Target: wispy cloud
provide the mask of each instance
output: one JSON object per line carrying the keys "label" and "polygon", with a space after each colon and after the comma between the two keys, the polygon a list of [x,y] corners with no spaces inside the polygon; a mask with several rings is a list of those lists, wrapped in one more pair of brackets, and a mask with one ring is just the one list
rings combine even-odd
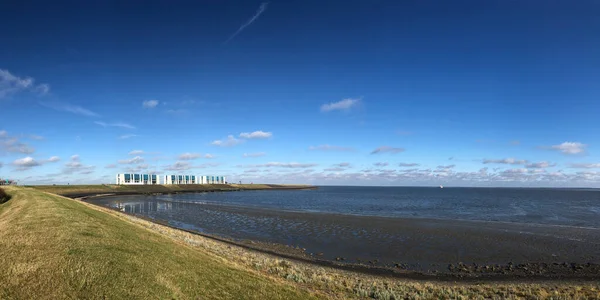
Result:
{"label": "wispy cloud", "polygon": [[389,163],[387,162],[378,162],[374,163],[375,166],[380,167],[384,167],[389,165]]}
{"label": "wispy cloud", "polygon": [[248,139],[265,139],[273,137],[271,132],[257,131],[255,131],[250,133],[246,132],[240,133],[239,137],[241,138]]}
{"label": "wispy cloud", "polygon": [[88,109],[75,105],[73,105],[65,103],[59,103],[53,102],[55,103],[45,102],[40,102],[40,105],[59,111],[62,111],[80,115],[90,117],[99,117],[100,115]]}
{"label": "wispy cloud", "polygon": [[54,156],[50,157],[47,161],[48,162],[56,162],[60,161],[60,157],[56,156]]}
{"label": "wispy cloud", "polygon": [[349,151],[347,152],[355,151],[355,149],[351,147],[347,147],[337,146],[325,144],[324,145],[312,146],[311,145],[308,149],[312,151]]}
{"label": "wispy cloud", "polygon": [[44,140],[44,137],[43,136],[35,135],[31,134],[33,135],[29,135],[29,138],[33,140]]}
{"label": "wispy cloud", "polygon": [[133,150],[129,152],[128,155],[140,155],[144,154],[144,151],[142,150]]}
{"label": "wispy cloud", "polygon": [[75,155],[71,156],[70,161],[65,164],[63,169],[62,172],[64,174],[72,174],[76,173],[83,174],[90,174],[94,171],[95,167],[90,165],[85,165],[81,163],[79,155]]}
{"label": "wispy cloud", "polygon": [[126,135],[122,135],[117,138],[119,139],[128,139],[139,136],[140,135],[132,134],[124,134]]}
{"label": "wispy cloud", "polygon": [[483,164],[502,164],[519,165],[523,165],[529,162],[526,160],[520,160],[513,158],[505,158],[503,159],[485,159],[483,160]]}
{"label": "wispy cloud", "polygon": [[138,164],[144,162],[144,158],[140,156],[136,156],[130,159],[119,160],[118,163],[121,164]]}
{"label": "wispy cloud", "polygon": [[451,169],[455,167],[455,165],[453,164],[449,165],[439,165],[438,164],[437,169]]}
{"label": "wispy cloud", "polygon": [[165,166],[164,169],[164,170],[171,171],[179,171],[188,170],[192,168],[192,166],[190,162],[184,161],[178,161],[174,163],[175,164]]}
{"label": "wispy cloud", "polygon": [[574,164],[570,164],[570,168],[600,168],[600,163],[572,163]]}
{"label": "wispy cloud", "polygon": [[0,69],[0,99],[4,98],[22,91],[29,91],[37,94],[41,96],[47,94],[50,90],[50,86],[46,84],[35,85],[35,81],[33,78],[29,77],[22,78],[14,75],[7,70]]}
{"label": "wispy cloud", "polygon": [[0,134],[0,153],[4,152],[7,153],[14,153],[31,154],[35,152],[35,149],[27,144],[20,141],[18,137],[10,136],[7,131],[1,129]]}
{"label": "wispy cloud", "polygon": [[94,123],[101,126],[106,127],[117,127],[129,129],[135,129],[137,128],[129,124],[122,122],[107,123],[99,121],[95,121]]}
{"label": "wispy cloud", "polygon": [[266,155],[266,153],[264,152],[259,152],[255,153],[245,153],[244,152],[243,157],[261,157]]}
{"label": "wispy cloud", "polygon": [[583,154],[586,151],[587,145],[579,142],[564,142],[562,143],[557,145],[547,146],[542,146],[542,148],[546,149],[555,150],[567,155]]}
{"label": "wispy cloud", "polygon": [[269,2],[263,2],[258,9],[254,16],[246,22],[240,26],[240,28],[225,41],[224,44],[226,44],[229,42],[239,34],[248,26],[250,25],[259,18],[262,13],[267,9],[268,3]]}
{"label": "wispy cloud", "polygon": [[362,99],[358,98],[348,98],[337,102],[327,103],[329,104],[324,104],[320,107],[321,112],[328,112],[336,110],[342,110],[346,111],[357,105],[360,101]]}
{"label": "wispy cloud", "polygon": [[419,164],[417,163],[399,163],[399,166],[402,167],[412,167],[419,166]]}
{"label": "wispy cloud", "polygon": [[105,166],[105,168],[110,169],[117,168],[117,165],[115,164],[109,164]]}
{"label": "wispy cloud", "polygon": [[382,146],[375,149],[371,152],[371,154],[375,154],[388,153],[395,154],[400,153],[405,151],[405,149],[403,148],[386,146]]}
{"label": "wispy cloud", "polygon": [[524,166],[527,168],[543,168],[552,167],[556,166],[556,163],[551,163],[546,161],[542,161],[540,162],[530,163]]}
{"label": "wispy cloud", "polygon": [[268,162],[270,163],[262,164],[250,165],[240,166],[242,167],[249,168],[247,167],[254,168],[269,168],[273,167],[286,168],[308,168],[312,167],[317,166],[317,164],[311,163],[300,163],[292,162],[288,163],[276,162]]}
{"label": "wispy cloud", "polygon": [[155,108],[159,103],[159,101],[157,100],[145,100],[147,101],[143,101],[142,105],[143,107],[148,109]]}
{"label": "wispy cloud", "polygon": [[201,154],[197,153],[183,153],[178,156],[178,159],[183,160],[193,160],[198,158],[201,157]]}
{"label": "wispy cloud", "polygon": [[226,139],[220,140],[216,140],[212,142],[211,141],[211,145],[223,147],[229,147],[234,146],[240,144],[244,142],[244,140],[236,139],[233,135],[229,135]]}

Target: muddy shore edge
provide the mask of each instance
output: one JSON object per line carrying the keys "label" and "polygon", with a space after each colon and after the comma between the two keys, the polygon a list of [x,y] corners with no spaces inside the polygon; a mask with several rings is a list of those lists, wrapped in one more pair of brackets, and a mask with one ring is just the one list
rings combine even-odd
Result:
{"label": "muddy shore edge", "polygon": [[[522,282],[569,281],[600,281],[600,264],[595,263],[567,262],[542,262],[494,264],[482,264],[457,262],[449,264],[441,271],[426,272],[414,270],[407,263],[398,263],[389,265],[377,265],[377,260],[361,263],[351,262],[342,257],[337,257],[333,259],[326,259],[317,254],[307,253],[303,248],[248,239],[235,239],[213,234],[180,228],[162,221],[134,214],[125,213],[119,210],[96,204],[92,201],[86,202],[123,214],[177,230],[200,236],[231,245],[273,256],[322,267],[328,267],[340,270],[372,275],[395,278],[428,281],[451,282]],[[115,193],[113,194],[90,194],[64,195],[64,196],[80,200],[89,200],[100,197],[112,197],[126,195],[148,195],[148,193]],[[222,192],[233,190],[216,190],[211,190],[175,192],[176,193]],[[311,187],[283,188],[284,189],[314,189]],[[169,193],[150,193],[154,194],[171,194]]]}

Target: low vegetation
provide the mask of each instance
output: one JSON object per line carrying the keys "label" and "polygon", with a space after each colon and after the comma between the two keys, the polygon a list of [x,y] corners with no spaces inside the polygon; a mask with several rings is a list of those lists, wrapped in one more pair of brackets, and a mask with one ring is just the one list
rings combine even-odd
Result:
{"label": "low vegetation", "polygon": [[171,193],[186,192],[219,191],[246,190],[267,189],[290,189],[307,188],[311,186],[289,185],[274,185],[258,184],[254,185],[250,184],[241,185],[237,184],[198,184],[194,185],[49,185],[29,186],[35,189],[65,196],[73,196],[99,194],[120,194],[143,193]]}
{"label": "low vegetation", "polygon": [[1,187],[0,189],[0,204],[1,204],[8,201],[9,199],[10,201],[10,197]]}
{"label": "low vegetation", "polygon": [[0,298],[154,298],[209,299],[214,298],[237,299],[297,299],[320,298],[345,299],[349,298],[402,299],[600,299],[600,282],[480,283],[458,283],[419,281],[373,276],[345,271],[288,260],[234,246],[205,237],[174,229],[104,208],[31,189],[11,187],[7,191],[14,196],[10,202],[0,205]]}
{"label": "low vegetation", "polygon": [[243,268],[198,248],[189,247],[183,242],[146,229],[138,225],[80,202],[27,188],[10,187],[6,191],[13,196],[11,201],[0,205],[0,299],[62,299],[66,298],[153,299],[303,299],[318,297],[291,283],[264,276],[253,270]]}

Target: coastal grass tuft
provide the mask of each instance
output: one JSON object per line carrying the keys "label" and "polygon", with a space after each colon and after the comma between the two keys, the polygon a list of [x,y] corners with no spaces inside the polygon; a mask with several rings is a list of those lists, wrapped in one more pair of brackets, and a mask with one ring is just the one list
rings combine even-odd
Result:
{"label": "coastal grass tuft", "polygon": [[7,202],[11,198],[10,195],[8,195],[1,187],[0,190],[0,204]]}
{"label": "coastal grass tuft", "polygon": [[24,187],[10,187],[5,190],[12,196],[12,200],[0,205],[0,299],[91,299],[304,299],[316,298],[312,292],[284,280],[266,276],[222,259],[199,248],[190,247],[186,243],[146,229],[139,225],[81,202]]}

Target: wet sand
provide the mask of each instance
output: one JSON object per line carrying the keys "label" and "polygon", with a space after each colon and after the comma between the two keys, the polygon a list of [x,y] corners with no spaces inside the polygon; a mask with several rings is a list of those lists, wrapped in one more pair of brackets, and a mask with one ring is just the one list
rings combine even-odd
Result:
{"label": "wet sand", "polygon": [[[188,230],[220,237],[256,249],[290,257],[343,266],[351,269],[392,270],[397,273],[407,273],[414,272],[438,276],[451,275],[461,277],[496,277],[577,278],[600,279],[600,229],[575,227],[493,222],[361,216],[271,210],[267,209],[207,204],[173,202],[160,205],[156,202],[146,202],[137,209],[133,206],[121,208],[125,212],[148,217],[152,220]],[[168,210],[161,209],[161,205],[172,205]]]}

